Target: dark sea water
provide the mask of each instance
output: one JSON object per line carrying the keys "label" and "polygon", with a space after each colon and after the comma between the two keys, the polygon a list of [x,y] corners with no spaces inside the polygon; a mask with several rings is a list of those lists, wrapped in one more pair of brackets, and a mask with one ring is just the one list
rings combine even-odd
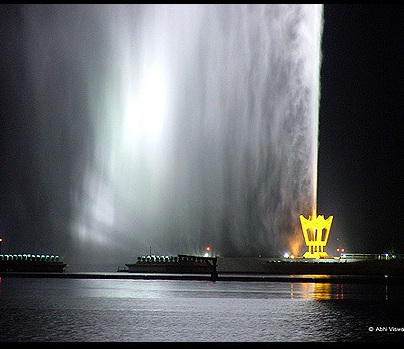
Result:
{"label": "dark sea water", "polygon": [[0,281],[0,342],[310,342],[404,342],[404,285],[345,283],[287,282],[250,282],[228,281],[114,279],[34,278],[2,277]]}

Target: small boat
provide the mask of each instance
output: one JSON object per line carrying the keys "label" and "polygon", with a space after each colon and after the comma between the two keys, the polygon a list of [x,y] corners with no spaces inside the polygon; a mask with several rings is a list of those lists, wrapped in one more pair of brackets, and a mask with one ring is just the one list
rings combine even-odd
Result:
{"label": "small boat", "polygon": [[67,265],[68,264],[64,263],[58,255],[20,254],[0,254],[0,272],[63,272]]}
{"label": "small boat", "polygon": [[125,269],[118,269],[118,272],[143,273],[160,273],[183,274],[211,274],[213,278],[217,276],[217,257],[208,257],[196,256],[179,254],[175,256],[144,255],[137,257],[137,261],[134,263],[127,263]]}

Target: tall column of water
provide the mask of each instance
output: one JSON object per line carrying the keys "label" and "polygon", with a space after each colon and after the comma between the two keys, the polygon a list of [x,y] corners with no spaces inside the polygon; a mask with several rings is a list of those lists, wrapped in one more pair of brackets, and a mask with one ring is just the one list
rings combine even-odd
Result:
{"label": "tall column of water", "polygon": [[[76,256],[95,257],[115,260],[148,252],[151,245],[158,254],[199,253],[210,243],[213,255],[272,255],[301,239],[299,214],[307,216],[316,210],[318,120],[323,9],[320,4],[153,4],[97,5],[67,4],[63,5],[23,5],[27,59],[37,122],[38,187],[44,188],[49,205],[45,215],[49,228]],[[59,161],[63,153],[66,161]]]}

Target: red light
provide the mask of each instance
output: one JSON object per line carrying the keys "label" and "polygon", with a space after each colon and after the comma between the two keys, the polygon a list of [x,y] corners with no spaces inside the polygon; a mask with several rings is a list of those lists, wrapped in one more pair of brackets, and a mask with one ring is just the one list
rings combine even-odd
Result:
{"label": "red light", "polygon": [[206,249],[206,251],[210,251],[210,246],[207,246]]}
{"label": "red light", "polygon": [[340,249],[338,248],[336,250],[338,253]]}
{"label": "red light", "polygon": [[343,248],[342,247],[341,252],[344,252],[346,250]]}
{"label": "red light", "polygon": [[3,241],[1,237],[0,239],[0,243]]}

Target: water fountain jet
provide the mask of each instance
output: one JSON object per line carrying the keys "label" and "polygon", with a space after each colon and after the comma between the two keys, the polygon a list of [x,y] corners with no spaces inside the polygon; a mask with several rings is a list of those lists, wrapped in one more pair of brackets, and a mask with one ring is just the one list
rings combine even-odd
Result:
{"label": "water fountain jet", "polygon": [[194,254],[209,243],[213,252],[222,255],[273,255],[284,249],[298,230],[297,216],[311,214],[316,201],[319,96],[323,8],[321,4],[162,4],[84,5],[80,4],[42,5],[22,4],[26,59],[30,92],[34,101],[30,129],[37,141],[32,150],[35,166],[32,170],[39,178],[31,184],[48,203],[37,216],[47,221],[36,226],[36,234],[44,225],[56,244],[65,248],[68,259],[116,261],[143,254],[151,246],[159,254]]}

